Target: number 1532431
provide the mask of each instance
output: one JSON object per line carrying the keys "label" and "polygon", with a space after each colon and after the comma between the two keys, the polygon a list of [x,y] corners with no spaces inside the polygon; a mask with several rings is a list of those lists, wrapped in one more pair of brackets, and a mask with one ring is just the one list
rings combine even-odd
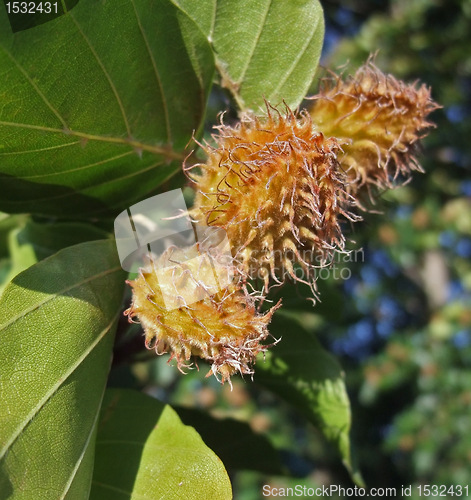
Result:
{"label": "number 1532431", "polygon": [[10,14],[33,14],[40,13],[51,14],[51,13],[58,14],[58,2],[53,3],[49,2],[10,2],[6,3],[7,13]]}

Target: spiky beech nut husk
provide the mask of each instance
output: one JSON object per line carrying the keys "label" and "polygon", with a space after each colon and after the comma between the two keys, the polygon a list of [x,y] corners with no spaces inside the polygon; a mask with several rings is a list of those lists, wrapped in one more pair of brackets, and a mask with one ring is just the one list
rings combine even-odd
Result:
{"label": "spiky beech nut husk", "polygon": [[[273,282],[280,284],[287,277],[310,284],[315,295],[314,270],[330,261],[335,250],[344,251],[345,239],[340,226],[341,216],[355,221],[355,217],[345,209],[355,201],[346,193],[345,176],[336,158],[339,146],[335,138],[328,138],[313,129],[310,115],[304,111],[295,116],[288,108],[285,115],[267,106],[268,114],[262,118],[247,114],[234,128],[221,124],[214,138],[218,147],[204,146],[208,158],[205,164],[192,165],[189,175],[197,187],[193,216],[210,226],[215,225],[225,229],[240,268],[250,278],[262,278],[266,292]],[[193,172],[196,167],[201,169],[200,175]],[[301,269],[293,267],[297,262]]]}
{"label": "spiky beech nut husk", "polygon": [[434,125],[427,120],[428,115],[439,107],[431,98],[431,90],[424,85],[417,88],[417,83],[409,85],[381,72],[370,59],[366,64],[359,68],[353,76],[344,80],[338,76],[323,80],[319,94],[312,97],[314,101],[310,113],[314,124],[327,135],[332,135],[338,139],[345,154],[338,157],[349,177],[349,192],[356,194],[358,191],[371,193],[370,187],[375,186],[381,190],[393,187],[400,174],[407,180],[412,170],[423,171],[415,156],[418,149],[418,141],[428,133],[428,129]]}
{"label": "spiky beech nut husk", "polygon": [[[256,310],[256,299],[248,293],[236,276],[232,281],[225,279],[234,273],[229,264],[226,269],[219,267],[214,275],[214,267],[207,254],[200,254],[198,244],[185,249],[170,248],[146,268],[140,270],[137,278],[128,282],[133,289],[132,304],[124,313],[131,322],[136,317],[145,331],[145,343],[148,348],[154,348],[158,354],[169,352],[177,362],[178,369],[191,366],[186,363],[192,356],[204,359],[211,363],[209,374],[220,375],[222,384],[237,372],[241,374],[254,374],[251,366],[259,352],[264,352],[272,345],[262,345],[269,335],[267,327],[279,303],[263,315]],[[223,280],[227,286],[222,288]]]}

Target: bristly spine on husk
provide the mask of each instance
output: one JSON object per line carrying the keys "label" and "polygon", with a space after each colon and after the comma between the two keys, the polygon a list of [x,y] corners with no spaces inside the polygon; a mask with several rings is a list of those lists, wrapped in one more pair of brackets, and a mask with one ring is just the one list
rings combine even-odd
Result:
{"label": "bristly spine on husk", "polygon": [[[219,226],[225,229],[241,270],[250,278],[262,278],[266,293],[271,283],[282,284],[287,274],[293,279],[310,284],[315,295],[313,269],[326,265],[332,258],[335,251],[344,252],[345,239],[340,226],[341,219],[353,221],[358,220],[348,209],[354,205],[354,198],[346,192],[346,177],[337,160],[338,142],[314,129],[310,116],[306,111],[296,116],[288,107],[284,115],[267,105],[267,114],[264,118],[246,114],[234,128],[222,124],[217,127],[219,133],[213,137],[218,147],[203,146],[208,158],[205,164],[192,165],[189,175],[197,188],[193,216],[205,224]],[[299,278],[294,270],[295,263],[300,266],[306,279]],[[201,174],[192,172],[194,167],[199,167]]]}
{"label": "bristly spine on husk", "polygon": [[[211,362],[211,368],[208,374],[220,375],[223,383],[236,373],[253,375],[252,366],[258,353],[266,351],[270,346],[262,343],[270,336],[267,327],[275,310],[279,307],[279,303],[264,314],[258,312],[256,306],[256,298],[250,294],[237,277],[228,287],[213,294],[208,289],[212,279],[199,262],[187,259],[189,252],[197,253],[197,244],[194,249],[179,249],[172,247],[145,269],[140,269],[138,278],[128,282],[134,291],[131,307],[124,312],[131,322],[136,316],[145,330],[145,343],[148,348],[155,348],[156,354],[171,353],[170,360],[175,358],[179,369],[192,366],[185,363],[193,357],[199,357]],[[195,296],[201,294],[204,298],[188,305],[181,297],[180,305],[172,310],[166,310],[164,295],[170,295],[183,288],[190,289]],[[158,279],[156,269],[165,269],[167,279]],[[212,266],[207,266],[208,272],[212,272]]]}
{"label": "bristly spine on husk", "polygon": [[400,175],[406,182],[409,178],[412,170],[423,172],[422,168],[416,158],[419,140],[426,136],[430,128],[435,125],[426,119],[430,113],[440,107],[431,98],[430,89],[423,85],[416,89],[417,83],[409,85],[381,72],[373,63],[371,57],[367,63],[358,69],[354,75],[344,80],[335,74],[332,78],[323,80],[319,94],[309,98],[314,100],[310,112],[314,125],[327,134],[337,138],[345,155],[339,155],[339,160],[348,175],[348,192],[362,199],[367,192],[372,200],[371,188],[375,187],[380,191],[395,187]]}

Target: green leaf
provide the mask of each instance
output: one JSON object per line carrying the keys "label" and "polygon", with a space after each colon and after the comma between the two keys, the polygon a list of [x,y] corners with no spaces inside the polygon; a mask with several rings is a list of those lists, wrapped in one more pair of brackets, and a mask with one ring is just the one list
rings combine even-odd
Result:
{"label": "green leaf", "polygon": [[196,21],[213,45],[217,60],[217,66],[222,78],[222,85],[230,89],[241,110],[250,109],[257,111],[259,107],[264,107],[264,98],[276,105],[284,101],[293,109],[299,105],[306,94],[316,71],[322,48],[324,33],[324,21],[322,8],[318,0],[263,0],[255,2],[251,0],[214,0],[203,2],[192,0],[172,0],[179,5]]}
{"label": "green leaf", "polygon": [[[26,216],[18,215],[11,216],[0,212],[0,295],[7,282],[19,273],[12,274],[11,272],[13,265],[11,261],[11,240],[10,233],[19,226],[23,225],[26,218]],[[19,269],[19,272],[23,269]]]}
{"label": "green leaf", "polygon": [[120,266],[114,242],[109,240],[83,243],[63,250],[31,267],[14,278],[7,286],[0,300],[0,394],[0,499],[19,500],[86,499],[90,486],[93,465],[94,433],[108,373],[116,323],[121,307],[125,275]]}
{"label": "green leaf", "polygon": [[207,447],[194,429],[183,424],[172,408],[146,395],[136,391],[120,389],[107,389],[101,413],[96,448],[95,467],[90,500],[122,500],[126,499],[141,500],[153,500],[163,498],[170,500],[218,500],[231,499],[232,495],[230,482],[221,460]]}
{"label": "green leaf", "polygon": [[17,216],[12,216],[8,219],[19,218],[20,227],[10,231],[8,237],[10,262],[4,278],[0,283],[0,294],[8,282],[21,272],[41,260],[52,255],[62,249],[82,242],[108,238],[108,233],[91,225],[83,223],[52,223],[42,224]]}
{"label": "green leaf", "polygon": [[0,261],[0,296],[1,294],[5,283],[7,282],[11,268],[11,263],[9,259],[7,258],[1,258]]}
{"label": "green leaf", "polygon": [[12,230],[23,225],[27,219],[27,216],[23,215],[11,215],[0,213],[0,258],[7,258],[10,256],[9,247],[9,235]]}
{"label": "green leaf", "polygon": [[334,357],[322,348],[316,337],[303,329],[296,321],[277,312],[270,326],[270,332],[276,337],[281,339],[277,345],[267,351],[264,363],[263,358],[258,360],[254,380],[274,392],[297,408],[309,421],[313,423],[338,450],[346,467],[355,479],[360,483],[362,479],[352,466],[349,434],[351,425],[351,411],[342,370]]}
{"label": "green leaf", "polygon": [[181,407],[174,407],[184,424],[193,426],[201,436],[206,444],[218,455],[229,470],[253,470],[272,475],[279,475],[283,473],[278,452],[264,435],[254,433],[248,424],[230,418],[218,419],[200,411]]}
{"label": "green leaf", "polygon": [[8,271],[5,276],[4,279],[0,285],[0,296],[6,285],[17,275],[34,264],[38,261],[33,246],[28,242],[20,242],[17,237],[22,228],[16,228],[9,233],[8,238],[9,253],[10,257]]}
{"label": "green leaf", "polygon": [[24,226],[17,232],[17,239],[19,244],[31,244],[37,260],[42,260],[67,247],[73,246],[82,242],[103,239],[110,237],[108,233],[90,224],[70,222],[42,223],[38,223],[28,220]]}
{"label": "green leaf", "polygon": [[176,172],[185,156],[184,150],[194,131],[200,128],[214,71],[214,61],[211,47],[197,25],[183,12],[168,0],[123,0],[116,2],[81,0],[75,8],[62,17],[32,29],[12,34],[5,9],[0,9],[0,146],[0,209],[10,213],[28,212],[61,216],[112,215],[152,192],[165,180]]}

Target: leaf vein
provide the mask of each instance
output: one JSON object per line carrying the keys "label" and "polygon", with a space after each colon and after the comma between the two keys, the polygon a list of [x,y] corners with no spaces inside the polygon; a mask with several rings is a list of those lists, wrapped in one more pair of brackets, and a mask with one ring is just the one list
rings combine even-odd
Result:
{"label": "leaf vein", "polygon": [[66,483],[65,488],[59,500],[65,500],[66,496],[69,491],[75,477],[86,453],[95,429],[97,425],[98,420],[100,413],[100,408],[102,403],[106,388],[106,384],[104,384],[101,400],[96,412],[96,415],[93,424],[90,428],[90,430],[84,444],[83,450],[80,455],[74,468],[71,473],[69,481]]}
{"label": "leaf vein", "polygon": [[73,15],[69,12],[68,14],[75,24],[78,30],[88,45],[92,53],[96,59],[105,76],[109,83],[117,102],[120,109],[128,136],[131,138],[132,134],[130,127],[122,101],[114,84],[106,68],[95,50],[92,45],[89,39],[83,31],[79,24]]}
{"label": "leaf vein", "polygon": [[47,98],[42,92],[32,78],[28,74],[25,69],[21,66],[14,56],[0,43],[0,47],[7,55],[16,66],[30,84],[46,105],[58,119],[65,128],[68,128],[67,124],[59,112],[55,109]]}
{"label": "leaf vein", "polygon": [[81,141],[74,141],[76,142],[72,142],[54,146],[43,148],[31,150],[18,151],[14,152],[8,152],[0,153],[0,156],[14,155],[27,154],[45,151],[57,149],[61,148],[75,145],[80,144]]}
{"label": "leaf vein", "polygon": [[58,175],[62,175],[69,174],[73,172],[84,170],[93,167],[100,165],[103,165],[107,163],[133,154],[133,151],[128,151],[128,152],[112,157],[100,161],[95,163],[79,167],[72,169],[59,172],[55,172],[47,174],[43,174],[28,176],[22,176],[21,179],[41,178],[41,179]]}
{"label": "leaf vein", "polygon": [[[22,432],[40,410],[57,391],[61,385],[65,382],[110,330],[114,323],[117,319],[121,311],[118,311],[109,324],[102,330],[93,343],[91,343],[88,347],[70,368],[60,377],[58,377],[57,382],[51,386],[44,396],[39,400],[37,404],[20,424],[16,430],[5,443],[4,448],[0,450],[0,460],[12,445],[18,438]],[[6,325],[7,327],[20,318],[57,296],[56,294],[50,296],[45,300],[24,314],[17,317]],[[67,289],[60,293],[73,288],[96,278],[121,269],[120,267],[99,274]]]}
{"label": "leaf vein", "polygon": [[61,295],[82,285],[94,280],[102,277],[108,274],[111,274],[120,270],[122,268],[118,265],[117,267],[104,271],[101,273],[94,275],[63,289],[52,294],[47,297],[42,301],[40,301],[33,305],[31,308],[27,309],[20,314],[12,318],[4,324],[0,324],[0,332],[13,324],[18,320],[45,304],[56,297],[56,296]]}
{"label": "leaf vein", "polygon": [[263,18],[262,22],[260,24],[260,28],[254,41],[254,43],[251,49],[249,57],[247,58],[247,62],[239,78],[238,79],[239,83],[242,83],[247,71],[249,67],[259,41],[262,33],[265,27],[265,25],[268,15],[270,9],[272,5],[272,0],[268,0],[268,2]]}
{"label": "leaf vein", "polygon": [[319,18],[310,36],[302,49],[294,60],[290,68],[283,78],[279,82],[274,91],[272,95],[276,95],[286,82],[292,74],[301,59],[305,53],[308,47],[312,41],[315,34],[317,30],[319,22]]}
{"label": "leaf vein", "polygon": [[138,141],[131,140],[117,137],[94,135],[67,129],[67,130],[28,124],[21,123],[0,121],[0,126],[8,126],[54,133],[58,133],[90,140],[105,142],[116,144],[121,144],[138,149],[156,154],[160,154],[170,159],[175,160],[182,161],[186,158],[184,155],[176,152],[164,146],[154,146],[142,143]]}
{"label": "leaf vein", "polygon": [[209,41],[212,42],[212,39],[216,23],[216,18],[217,10],[218,0],[214,0],[214,8],[213,8],[211,24],[209,33],[208,38]]}
{"label": "leaf vein", "polygon": [[147,49],[149,56],[151,60],[154,71],[161,95],[165,118],[167,131],[167,138],[169,145],[172,141],[172,137],[170,123],[169,112],[161,79],[160,75],[155,59],[150,47],[147,37],[145,33],[140,19],[136,8],[134,0],[131,0],[134,10],[137,22]]}

